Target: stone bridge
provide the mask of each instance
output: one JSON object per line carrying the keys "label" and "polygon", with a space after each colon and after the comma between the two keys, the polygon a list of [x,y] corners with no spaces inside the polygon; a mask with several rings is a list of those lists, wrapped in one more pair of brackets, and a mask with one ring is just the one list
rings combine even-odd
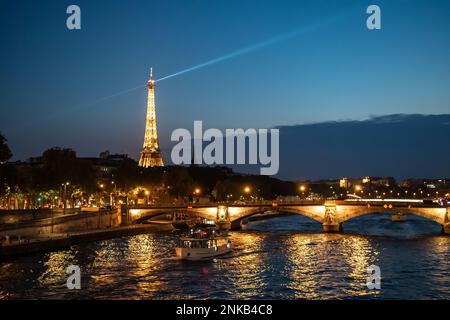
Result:
{"label": "stone bridge", "polygon": [[308,217],[321,223],[325,232],[337,232],[342,231],[342,224],[350,219],[369,214],[389,212],[395,214],[405,215],[409,214],[418,216],[440,223],[445,234],[450,234],[450,208],[432,204],[424,204],[421,200],[377,199],[359,199],[357,200],[308,200],[284,202],[280,201],[267,201],[239,203],[212,203],[192,204],[184,206],[170,205],[146,206],[132,206],[123,208],[123,218],[130,223],[136,223],[163,215],[178,213],[185,213],[201,217],[218,222],[230,222],[232,226],[238,227],[243,219],[259,214],[263,214],[267,212],[272,212],[299,214]]}

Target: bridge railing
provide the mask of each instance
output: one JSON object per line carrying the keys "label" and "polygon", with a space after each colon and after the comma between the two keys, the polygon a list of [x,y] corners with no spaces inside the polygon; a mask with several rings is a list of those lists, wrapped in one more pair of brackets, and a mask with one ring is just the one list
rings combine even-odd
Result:
{"label": "bridge railing", "polygon": [[185,209],[194,208],[217,207],[222,206],[231,207],[266,206],[274,206],[272,207],[287,205],[287,206],[300,205],[323,205],[327,203],[334,203],[338,205],[368,205],[379,206],[390,205],[394,206],[435,207],[442,207],[442,204],[436,203],[429,203],[419,199],[365,199],[360,199],[328,200],[323,199],[305,200],[270,200],[248,201],[234,201],[212,202],[201,202],[195,203],[191,202],[179,203],[166,203],[146,205],[144,204],[126,206],[129,209],[164,209],[162,208],[171,209]]}
{"label": "bridge railing", "polygon": [[325,200],[259,200],[257,201],[234,201],[212,202],[202,202],[194,203],[190,202],[182,203],[168,203],[152,204],[148,205],[144,204],[132,205],[126,207],[130,209],[134,209],[165,208],[190,208],[228,206],[226,207],[247,206],[275,206],[285,204],[323,204]]}

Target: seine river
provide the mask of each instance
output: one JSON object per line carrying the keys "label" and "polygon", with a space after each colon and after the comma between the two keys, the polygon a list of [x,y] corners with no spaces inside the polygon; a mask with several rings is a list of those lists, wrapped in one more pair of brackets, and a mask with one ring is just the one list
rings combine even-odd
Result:
{"label": "seine river", "polygon": [[[389,215],[371,215],[344,223],[344,234],[325,234],[321,232],[321,224],[300,216],[286,216],[264,221],[251,222],[247,230],[230,233],[236,250],[228,257],[207,262],[184,262],[172,259],[177,238],[173,235],[151,234],[133,236],[87,244],[74,246],[69,249],[34,255],[0,263],[0,298],[5,299],[239,299],[450,299],[450,236],[441,236],[439,225],[423,219],[409,216],[408,221],[401,223],[391,223]],[[82,290],[67,290],[65,268],[70,264],[79,265],[82,273]],[[381,267],[381,290],[370,290],[366,288],[367,267],[373,264]]]}

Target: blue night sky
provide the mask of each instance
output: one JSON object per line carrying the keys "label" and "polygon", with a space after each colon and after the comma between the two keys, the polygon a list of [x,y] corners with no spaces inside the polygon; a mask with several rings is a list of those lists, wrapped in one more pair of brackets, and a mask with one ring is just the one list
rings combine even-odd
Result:
{"label": "blue night sky", "polygon": [[[210,1],[136,1],[100,0],[78,1],[14,1],[0,0],[0,34],[2,41],[0,57],[0,129],[7,138],[16,160],[41,154],[46,148],[53,146],[72,147],[82,156],[96,155],[103,150],[128,153],[136,159],[143,141],[146,101],[146,84],[151,64],[157,79],[272,39],[280,40],[246,53],[157,83],[156,95],[159,132],[162,148],[167,150],[172,130],[182,127],[192,130],[193,120],[203,120],[205,128],[260,128],[348,120],[366,120],[373,116],[396,114],[450,114],[450,1],[330,1],[248,1],[244,0]],[[66,27],[66,7],[71,4],[79,4],[82,14],[82,31],[69,31]],[[366,7],[371,4],[380,5],[382,12],[382,30],[369,31],[366,27]],[[301,30],[297,36],[282,37],[296,30]],[[123,94],[116,94],[137,86],[143,86]]]}

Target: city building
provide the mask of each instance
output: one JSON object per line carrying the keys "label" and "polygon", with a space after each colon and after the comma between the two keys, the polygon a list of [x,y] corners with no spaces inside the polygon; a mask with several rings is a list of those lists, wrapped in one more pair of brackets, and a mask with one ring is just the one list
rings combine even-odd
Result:
{"label": "city building", "polygon": [[96,171],[97,178],[101,180],[114,180],[114,173],[122,161],[128,158],[128,154],[112,154],[111,155],[109,151],[105,151],[100,153],[99,157],[85,157],[80,159],[89,160]]}

